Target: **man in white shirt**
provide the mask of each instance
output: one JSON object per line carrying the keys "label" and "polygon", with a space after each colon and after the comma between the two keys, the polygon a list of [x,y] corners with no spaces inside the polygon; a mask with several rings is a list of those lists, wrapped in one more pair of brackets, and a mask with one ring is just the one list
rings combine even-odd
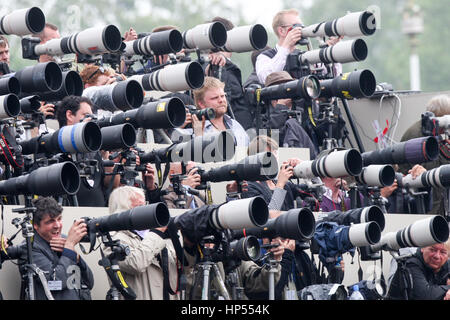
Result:
{"label": "man in white shirt", "polygon": [[278,41],[275,49],[270,49],[274,51],[275,55],[271,57],[263,53],[258,56],[256,63],[256,72],[260,83],[265,83],[266,77],[270,74],[277,71],[283,71],[288,54],[295,50],[296,44],[302,37],[302,32],[300,27],[292,27],[297,24],[302,24],[298,11],[294,9],[289,9],[278,12],[273,19],[272,26],[274,32],[278,39]]}
{"label": "man in white shirt", "polygon": [[[285,67],[287,56],[296,49],[297,43],[302,38],[302,29],[299,25],[303,25],[299,16],[299,12],[295,9],[287,9],[279,12],[273,17],[272,27],[278,39],[278,41],[275,48],[265,51],[258,56],[255,67],[258,78],[260,83],[265,83],[268,75],[274,72],[283,71]],[[330,37],[326,42],[327,45],[332,46],[342,39],[342,37]],[[342,66],[339,64],[335,64],[336,74],[340,74],[342,71]]]}

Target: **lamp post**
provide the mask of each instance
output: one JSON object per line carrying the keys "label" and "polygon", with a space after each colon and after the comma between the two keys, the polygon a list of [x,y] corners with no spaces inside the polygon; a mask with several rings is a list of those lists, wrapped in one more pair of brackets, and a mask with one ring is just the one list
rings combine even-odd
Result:
{"label": "lamp post", "polygon": [[417,48],[419,44],[418,36],[423,33],[424,28],[423,23],[423,18],[420,7],[414,3],[414,0],[409,0],[404,9],[403,14],[402,29],[402,33],[408,36],[409,40],[410,48],[410,86],[412,91],[420,91],[421,86],[420,79],[420,64],[419,57],[417,52]]}

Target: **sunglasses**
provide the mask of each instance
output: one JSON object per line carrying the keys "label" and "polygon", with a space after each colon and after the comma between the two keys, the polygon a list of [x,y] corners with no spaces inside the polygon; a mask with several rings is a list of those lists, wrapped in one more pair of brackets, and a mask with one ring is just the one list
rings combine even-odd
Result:
{"label": "sunglasses", "polygon": [[105,73],[106,70],[101,66],[93,72],[87,79],[87,81],[88,81],[94,77],[98,72],[101,72],[102,74]]}

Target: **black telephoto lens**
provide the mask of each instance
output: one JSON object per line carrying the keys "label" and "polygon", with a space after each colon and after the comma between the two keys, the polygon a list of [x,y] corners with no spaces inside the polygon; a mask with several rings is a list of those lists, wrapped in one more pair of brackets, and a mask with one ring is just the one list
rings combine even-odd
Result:
{"label": "black telephoto lens", "polygon": [[14,73],[2,77],[5,78],[12,76],[16,77],[19,81],[21,85],[21,92],[20,97],[23,97],[31,95],[38,95],[43,92],[54,92],[60,89],[62,84],[63,79],[62,72],[58,64],[54,62],[47,62],[43,63],[39,63],[33,66],[26,67]]}
{"label": "black telephoto lens", "polygon": [[360,70],[349,73],[347,73],[330,80],[323,80],[320,82],[321,88],[321,92],[320,97],[326,98],[337,97],[349,100],[356,98],[363,98],[372,96],[376,88],[376,78],[370,70]]}
{"label": "black telephoto lens", "polygon": [[99,231],[104,232],[127,230],[144,230],[163,227],[167,226],[169,222],[170,216],[169,210],[165,204],[160,202],[161,203],[154,203],[149,205],[141,206],[119,213],[101,217],[90,220],[88,224],[89,232],[95,232]]}
{"label": "black telephoto lens", "polygon": [[67,195],[73,195],[77,193],[80,185],[80,179],[78,169],[72,162],[65,162],[39,168],[26,175],[12,178],[0,182],[0,194],[5,195],[17,195],[19,194],[48,196],[69,194]]}
{"label": "black telephoto lens", "polygon": [[438,142],[435,137],[421,137],[398,143],[390,147],[379,150],[366,152],[361,154],[363,160],[364,166],[375,164],[403,164],[407,163],[412,164],[417,164],[437,160],[439,153],[439,147]]}
{"label": "black telephoto lens", "polygon": [[185,106],[181,99],[176,97],[172,98],[163,99],[145,104],[138,108],[121,113],[105,118],[99,119],[97,123],[101,127],[109,126],[126,123],[132,124],[135,128],[152,129],[165,129],[179,127],[184,123],[186,116]]}
{"label": "black telephoto lens", "polygon": [[57,101],[61,100],[65,97],[70,95],[77,96],[81,96],[83,92],[83,87],[84,87],[82,79],[80,75],[75,71],[66,71],[62,73],[62,84],[60,89],[55,92],[44,92],[39,94],[42,100],[47,101]]}

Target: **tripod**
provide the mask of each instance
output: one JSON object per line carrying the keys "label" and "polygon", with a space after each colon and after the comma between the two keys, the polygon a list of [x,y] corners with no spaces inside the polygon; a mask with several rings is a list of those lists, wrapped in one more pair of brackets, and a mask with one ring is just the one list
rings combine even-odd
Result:
{"label": "tripod", "polygon": [[107,294],[106,299],[109,300],[119,300],[119,292],[127,300],[135,300],[136,296],[135,292],[127,285],[123,277],[118,264],[119,261],[123,261],[130,252],[130,250],[128,246],[121,244],[119,240],[113,240],[108,232],[102,235],[103,243],[105,246],[111,250],[111,254],[106,256],[100,248],[101,256],[101,260],[97,263],[104,268],[112,284],[110,289]]}
{"label": "tripod", "polygon": [[[268,258],[268,260],[264,267],[269,270],[269,300],[275,300],[275,274],[278,273],[278,266],[280,262],[279,261],[274,259],[274,255],[273,253],[268,251],[264,256],[262,256],[260,260],[263,261]],[[268,250],[280,246],[277,244],[266,244],[261,246],[261,248]]]}
{"label": "tripod", "polygon": [[227,290],[223,279],[217,265],[212,258],[213,253],[216,252],[216,248],[211,248],[207,245],[213,243],[214,237],[205,237],[201,242],[199,246],[199,250],[201,254],[201,260],[196,266],[199,272],[195,276],[196,278],[194,282],[195,285],[198,281],[197,275],[200,274],[201,276],[202,283],[201,300],[209,300],[210,296],[210,285],[212,281],[216,289],[221,296],[226,300],[232,300]]}
{"label": "tripod", "polygon": [[[400,278],[399,282],[400,288],[401,293],[404,300],[409,300],[409,296],[413,287],[413,283],[411,275],[406,267],[406,263],[407,259],[413,255],[412,253],[408,253],[404,255],[401,255],[400,252],[390,251],[391,256],[396,260],[398,269],[397,272]],[[387,291],[386,297],[389,297],[389,293],[391,288],[392,281]]]}
{"label": "tripod", "polygon": [[[11,212],[24,213],[25,217],[21,220],[14,219],[12,222],[16,227],[20,227],[24,238],[26,242],[26,253],[27,261],[22,267],[25,271],[23,278],[23,282],[26,278],[26,285],[25,292],[21,292],[21,300],[25,299],[28,300],[35,300],[35,288],[34,277],[37,276],[43,287],[46,296],[48,300],[54,300],[48,286],[47,280],[44,274],[44,271],[39,268],[33,263],[32,254],[32,238],[34,235],[33,224],[32,226],[33,212],[36,211],[36,207],[27,206],[24,208],[13,209]],[[29,205],[31,201],[31,197],[26,197],[26,201]]]}

